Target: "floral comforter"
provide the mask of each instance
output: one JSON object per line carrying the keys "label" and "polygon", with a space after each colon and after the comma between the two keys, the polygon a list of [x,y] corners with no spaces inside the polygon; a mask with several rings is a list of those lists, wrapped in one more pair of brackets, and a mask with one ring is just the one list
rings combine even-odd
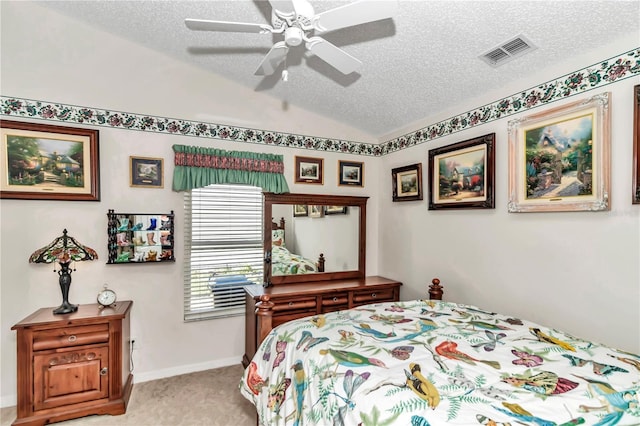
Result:
{"label": "floral comforter", "polygon": [[472,306],[436,301],[411,301],[369,305],[288,322],[272,330],[245,371],[240,384],[240,392],[256,405],[260,425],[468,425],[478,424],[487,425],[640,425],[640,356],[590,342],[523,320],[481,310]]}
{"label": "floral comforter", "polygon": [[314,262],[308,259],[289,251],[286,247],[282,246],[273,245],[272,250],[272,275],[291,275],[311,273],[317,272],[317,268]]}

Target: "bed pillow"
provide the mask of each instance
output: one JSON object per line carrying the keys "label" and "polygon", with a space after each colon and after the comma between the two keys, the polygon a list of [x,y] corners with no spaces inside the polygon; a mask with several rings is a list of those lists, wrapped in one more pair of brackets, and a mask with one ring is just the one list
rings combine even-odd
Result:
{"label": "bed pillow", "polygon": [[285,230],[282,229],[278,230],[272,230],[272,245],[276,246],[280,246],[284,247],[285,246],[284,235],[284,231]]}

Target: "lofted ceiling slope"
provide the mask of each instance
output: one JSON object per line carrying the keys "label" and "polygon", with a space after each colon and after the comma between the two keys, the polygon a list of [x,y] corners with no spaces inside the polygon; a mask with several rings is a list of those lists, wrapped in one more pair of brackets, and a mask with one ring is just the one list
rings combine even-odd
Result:
{"label": "lofted ceiling slope", "polygon": [[[325,33],[324,38],[363,62],[358,73],[344,75],[316,57],[304,55],[302,48],[292,48],[287,56],[288,82],[281,80],[282,66],[271,76],[257,76],[253,73],[274,42],[282,40],[282,35],[190,31],[184,24],[184,18],[219,20],[270,24],[271,5],[265,1],[56,1],[36,2],[45,7],[234,81],[258,91],[357,128],[378,138],[449,109],[468,99],[492,92],[524,78],[536,75],[543,69],[624,38],[640,34],[640,1],[611,0],[539,1],[465,1],[399,1],[396,17]],[[518,35],[523,35],[538,48],[495,69],[479,59],[480,55]],[[344,1],[310,0],[316,14],[350,2]]]}

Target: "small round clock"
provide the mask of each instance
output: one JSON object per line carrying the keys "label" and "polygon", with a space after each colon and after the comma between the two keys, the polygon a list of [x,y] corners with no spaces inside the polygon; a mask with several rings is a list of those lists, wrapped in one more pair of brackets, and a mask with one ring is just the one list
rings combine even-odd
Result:
{"label": "small round clock", "polygon": [[97,300],[101,308],[110,307],[114,305],[116,301],[116,293],[112,290],[107,288],[107,284],[105,284],[103,290],[98,293]]}

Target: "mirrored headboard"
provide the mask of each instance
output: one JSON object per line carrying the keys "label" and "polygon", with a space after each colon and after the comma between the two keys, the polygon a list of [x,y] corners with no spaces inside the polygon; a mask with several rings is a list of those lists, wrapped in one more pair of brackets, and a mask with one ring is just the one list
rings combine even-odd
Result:
{"label": "mirrored headboard", "polygon": [[284,193],[282,194],[264,193],[264,284],[266,286],[291,283],[358,278],[365,278],[366,243],[366,206],[368,197]]}

